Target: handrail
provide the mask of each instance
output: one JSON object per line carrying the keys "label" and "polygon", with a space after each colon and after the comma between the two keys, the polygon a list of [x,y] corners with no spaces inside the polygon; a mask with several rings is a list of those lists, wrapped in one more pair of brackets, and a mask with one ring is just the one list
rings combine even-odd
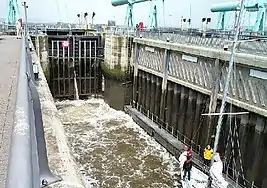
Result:
{"label": "handrail", "polygon": [[[136,109],[141,113],[146,116],[155,123],[161,126],[162,129],[167,132],[178,140],[185,145],[189,146],[192,150],[197,156],[194,157],[194,161],[197,161],[200,166],[204,167],[205,165],[201,159],[203,158],[203,154],[204,148],[200,144],[196,143],[185,135],[177,130],[176,129],[176,133],[173,132],[172,126],[169,125],[157,116],[137,102],[133,101],[131,101],[131,106]],[[257,186],[252,182],[248,180],[244,177],[242,175],[240,172],[228,166],[224,170],[223,174],[229,184],[228,188],[229,187],[237,187],[236,185],[241,188],[257,188]],[[230,176],[228,173],[229,170],[231,170],[235,173],[238,174],[237,177]],[[172,129],[170,131],[169,127],[170,128]]]}
{"label": "handrail", "polygon": [[48,165],[47,155],[45,143],[43,125],[39,97],[34,81],[34,75],[32,66],[33,64],[30,53],[29,42],[27,38],[23,36],[22,40],[20,65],[18,79],[17,94],[14,118],[14,126],[9,157],[8,172],[6,186],[6,188],[39,188],[51,184],[60,180],[60,178],[55,177],[51,172]]}
{"label": "handrail", "polygon": [[[202,35],[203,33],[199,31],[195,30],[188,32],[184,32],[181,30],[177,31],[173,31],[149,30],[137,30],[134,28],[111,28],[106,32],[110,33],[124,36],[139,37],[157,40],[165,41],[169,38],[169,42],[187,44],[198,45],[206,47],[216,48],[223,49],[225,46],[230,44],[233,37],[233,35],[231,32],[227,32],[223,33],[224,32],[213,31],[207,32],[205,36]],[[238,42],[237,52],[245,52],[255,54],[266,54],[267,44],[267,36],[254,36],[251,34],[240,35],[240,40],[242,40]]]}

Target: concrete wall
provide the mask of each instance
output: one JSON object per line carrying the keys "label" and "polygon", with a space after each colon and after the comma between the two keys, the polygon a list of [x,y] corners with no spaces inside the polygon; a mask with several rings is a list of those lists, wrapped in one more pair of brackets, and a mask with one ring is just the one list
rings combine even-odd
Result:
{"label": "concrete wall", "polygon": [[[170,134],[171,134],[191,146],[194,141],[194,145],[204,148],[206,144],[214,142],[211,137],[215,132],[215,128],[217,121],[216,117],[208,119],[200,115],[209,111],[218,112],[220,107],[224,85],[224,80],[227,72],[228,60],[230,52],[226,51],[178,44],[171,44],[166,42],[135,38],[134,66],[134,87],[133,98],[134,106],[156,122]],[[266,164],[267,143],[266,141],[267,111],[266,104],[267,92],[266,88],[267,82],[264,75],[267,70],[266,57],[240,53],[235,55],[236,68],[235,80],[231,82],[227,100],[227,111],[239,112],[248,110],[249,114],[235,117],[225,116],[222,127],[219,150],[225,160],[231,160],[226,163],[232,163],[231,155],[231,151],[234,151],[234,155],[237,162],[237,170],[247,178],[251,182],[255,181],[255,185],[259,187],[266,187],[267,171],[259,164]],[[214,102],[210,104],[210,96],[213,90],[218,92],[218,99],[214,98]],[[257,74],[251,74],[251,70],[262,71]]]}
{"label": "concrete wall", "polygon": [[44,123],[45,138],[49,164],[51,171],[57,176],[61,177],[63,180],[57,183],[53,184],[47,187],[56,188],[84,188],[82,180],[75,162],[71,154],[67,143],[67,139],[65,135],[64,129],[58,113],[51,93],[46,79],[44,73],[43,69],[41,67],[40,61],[37,55],[38,51],[33,50],[31,54],[34,62],[38,65],[39,69],[39,79],[37,85],[37,89],[39,94],[41,106],[43,123]]}
{"label": "concrete wall", "polygon": [[[137,59],[138,63],[138,69],[145,71],[163,78],[164,60],[165,49],[167,49],[168,55],[168,62],[167,78],[168,80],[191,88],[209,96],[214,86],[214,81],[218,78],[217,69],[222,70],[222,74],[220,82],[219,98],[222,98],[222,96],[224,85],[224,79],[227,74],[228,63],[230,52],[216,49],[169,43],[160,41],[156,41],[136,38],[134,42],[138,44],[138,55]],[[263,56],[239,53],[235,55],[236,69],[235,80],[231,84],[229,89],[228,102],[247,110],[267,117],[267,86],[267,57]],[[262,75],[262,79],[258,77]],[[216,59],[219,62],[216,64]]]}
{"label": "concrete wall", "polygon": [[122,76],[129,71],[129,66],[130,66],[132,50],[131,43],[131,38],[126,37],[117,35],[107,34],[105,37],[105,49],[104,62],[102,68],[104,72],[114,77],[118,77]]}
{"label": "concrete wall", "polygon": [[[200,115],[208,112],[209,104],[209,96],[196,91],[192,89],[176,83],[168,81],[165,96],[162,87],[162,79],[159,77],[140,70],[137,77],[137,87],[134,93],[137,93],[134,98],[134,106],[140,111],[159,125],[163,129],[171,135],[176,137],[184,143],[191,146],[195,151],[199,151],[202,156],[202,150],[207,143],[212,144],[214,140],[210,138],[215,132],[215,128],[217,124],[217,118],[212,118],[210,124],[208,118]],[[249,114],[235,117],[226,116],[223,122],[219,147],[218,151],[222,155],[223,159],[231,161],[230,157],[233,150],[237,166],[237,171],[242,175],[242,167],[246,178],[251,181],[255,181],[255,185],[265,187],[265,179],[267,175],[267,171],[261,164],[266,164],[267,161],[266,156],[267,151],[266,134],[266,129],[267,123],[266,118],[258,114],[251,113]],[[234,106],[227,104],[226,110],[236,112],[244,111],[244,109]],[[218,101],[216,112],[219,111],[221,101]],[[239,147],[237,144],[237,139],[239,143]]]}

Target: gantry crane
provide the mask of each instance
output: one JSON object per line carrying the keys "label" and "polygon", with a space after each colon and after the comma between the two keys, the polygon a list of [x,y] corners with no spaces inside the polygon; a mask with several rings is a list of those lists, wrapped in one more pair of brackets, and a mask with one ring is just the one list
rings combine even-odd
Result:
{"label": "gantry crane", "polygon": [[[256,33],[264,33],[265,29],[266,16],[267,8],[267,0],[257,0],[257,2],[255,3],[248,3],[244,5],[245,11],[248,12],[257,12],[256,22],[254,24],[252,31]],[[212,6],[211,11],[214,12],[220,12],[219,21],[218,19],[217,29],[224,30],[225,28],[225,16],[226,12],[235,11],[241,11],[240,2],[232,2],[230,3],[225,3]]]}
{"label": "gantry crane", "polygon": [[8,0],[8,9],[7,14],[5,20],[6,24],[11,25],[15,25],[16,21],[19,19],[20,13],[19,9],[18,2],[17,0]]}
{"label": "gantry crane", "polygon": [[157,10],[157,6],[156,1],[158,0],[111,0],[111,4],[116,7],[117,6],[127,5],[127,10],[125,18],[125,22],[124,24],[129,27],[133,27],[134,25],[133,7],[134,4],[150,1],[151,3],[151,8],[149,16],[149,27],[153,28],[157,28],[158,26]]}

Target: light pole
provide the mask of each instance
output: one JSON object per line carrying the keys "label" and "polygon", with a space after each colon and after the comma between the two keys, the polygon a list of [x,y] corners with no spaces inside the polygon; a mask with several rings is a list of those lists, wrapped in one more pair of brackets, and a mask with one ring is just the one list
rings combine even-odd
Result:
{"label": "light pole", "polygon": [[165,4],[164,0],[162,0],[163,4],[163,26],[165,29]]}
{"label": "light pole", "polygon": [[169,23],[168,24],[169,29],[170,28],[172,23],[171,18],[172,20],[172,13],[169,13],[168,16]]}
{"label": "light pole", "polygon": [[92,14],[92,27],[94,23],[94,18],[96,14],[94,11]]}
{"label": "light pole", "polygon": [[28,21],[27,16],[27,10],[28,6],[25,1],[22,3],[23,8],[24,6],[25,20],[25,36],[29,35],[28,34],[28,26],[27,19]]}
{"label": "light pole", "polygon": [[77,14],[77,16],[79,20],[78,25],[79,23],[79,28],[81,23],[80,14]]}
{"label": "light pole", "polygon": [[87,20],[88,13],[86,13],[88,12],[84,13],[84,20],[85,28],[88,29],[88,25]]}

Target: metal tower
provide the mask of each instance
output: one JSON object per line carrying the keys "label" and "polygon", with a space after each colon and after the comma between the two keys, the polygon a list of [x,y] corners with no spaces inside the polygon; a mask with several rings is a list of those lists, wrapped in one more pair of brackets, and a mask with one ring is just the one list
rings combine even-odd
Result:
{"label": "metal tower", "polygon": [[[267,8],[267,0],[255,0],[257,1],[253,3],[249,2],[248,3],[244,5],[245,11],[249,13],[252,12],[257,12],[256,22],[254,23],[252,31],[256,33],[264,33],[265,29],[266,16]],[[224,30],[225,28],[225,13],[227,12],[240,11],[241,7],[240,6],[240,2],[232,2],[228,3],[224,3],[212,6],[211,11],[214,12],[220,12],[220,16],[218,21],[217,28],[218,29]]]}
{"label": "metal tower", "polygon": [[126,14],[125,19],[124,25],[130,26],[132,27],[134,26],[133,15],[133,3],[128,3]]}
{"label": "metal tower", "polygon": [[8,11],[6,17],[6,23],[8,24],[12,24],[12,25],[16,23],[16,22],[19,18],[20,13],[19,12],[19,8],[17,0],[8,0]]}
{"label": "metal tower", "polygon": [[151,1],[151,8],[149,18],[149,27],[152,28],[157,28],[158,26],[158,21],[157,10],[157,6],[155,1]]}
{"label": "metal tower", "polygon": [[[156,1],[158,0],[111,0],[111,4],[116,7],[117,6],[127,5],[127,10],[125,18],[125,23],[123,24],[129,27],[133,27],[134,25],[134,19],[133,8],[134,4],[141,3],[149,1],[151,2],[151,8],[149,16],[149,22],[148,26],[152,28],[157,28],[158,26],[158,19],[157,10],[157,6]],[[164,4],[164,1],[163,2]]]}

